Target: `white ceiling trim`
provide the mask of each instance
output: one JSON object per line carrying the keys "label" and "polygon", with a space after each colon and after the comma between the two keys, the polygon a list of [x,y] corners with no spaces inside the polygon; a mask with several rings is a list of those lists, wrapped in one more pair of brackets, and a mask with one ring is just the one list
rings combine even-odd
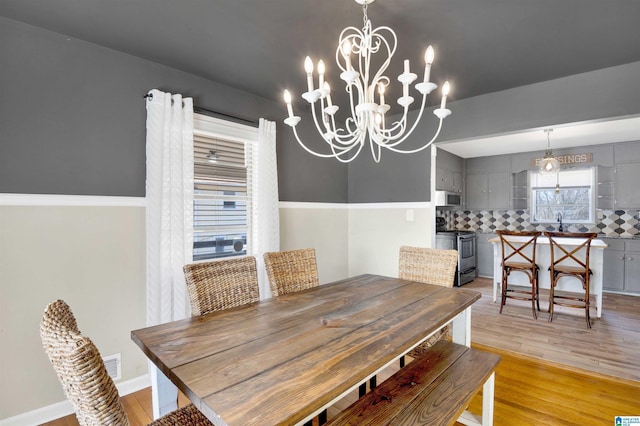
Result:
{"label": "white ceiling trim", "polygon": [[442,149],[463,158],[470,158],[506,154],[510,154],[545,150],[547,145],[547,137],[543,130],[547,128],[553,128],[553,132],[550,134],[551,148],[556,149],[640,140],[640,116],[633,116],[604,121],[597,121],[573,123],[523,130],[523,131],[480,138],[440,142],[436,145]]}

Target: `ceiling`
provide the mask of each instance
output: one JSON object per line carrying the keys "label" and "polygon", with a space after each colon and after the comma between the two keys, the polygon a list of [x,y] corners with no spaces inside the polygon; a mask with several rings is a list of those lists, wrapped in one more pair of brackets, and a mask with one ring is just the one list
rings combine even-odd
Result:
{"label": "ceiling", "polygon": [[[567,148],[629,141],[640,140],[640,117],[626,117],[613,120],[579,123],[570,123],[552,127],[552,132],[549,133],[549,140],[552,150]],[[518,153],[544,150],[547,146],[547,135],[544,131],[546,128],[528,129],[524,131],[474,139],[468,139],[456,141],[448,141],[444,143],[438,144],[439,147],[463,158],[472,158],[493,155]]]}
{"label": "ceiling", "polygon": [[[0,0],[0,16],[23,22],[150,60],[280,102],[283,89],[287,88],[298,95],[305,90],[304,57],[324,58],[335,101],[340,81],[335,63],[335,50],[340,31],[347,26],[362,27],[362,7],[353,0],[248,0]],[[640,0],[378,0],[368,6],[368,15],[374,26],[390,26],[398,34],[398,50],[387,74],[396,85],[395,78],[401,71],[402,59],[410,59],[413,71],[421,75],[425,47],[431,43],[436,50],[436,60],[432,68],[432,80],[438,83],[450,80],[453,88],[448,100],[457,100],[622,64],[640,61]],[[400,91],[399,86],[387,93],[387,99],[395,99]],[[430,102],[431,106],[440,100],[436,95]]]}

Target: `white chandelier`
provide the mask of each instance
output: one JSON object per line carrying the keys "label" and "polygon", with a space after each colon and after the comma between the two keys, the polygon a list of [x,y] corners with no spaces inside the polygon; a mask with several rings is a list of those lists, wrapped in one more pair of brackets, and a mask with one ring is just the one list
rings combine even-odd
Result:
{"label": "white chandelier", "polygon": [[[450,82],[443,84],[440,108],[434,110],[434,114],[440,119],[434,137],[424,145],[416,149],[404,150],[397,147],[413,132],[421,118],[425,107],[427,95],[438,87],[430,80],[430,69],[434,59],[434,49],[429,45],[425,54],[424,79],[415,85],[415,89],[423,96],[418,116],[409,129],[407,117],[410,105],[415,101],[409,94],[409,85],[419,77],[410,71],[409,60],[404,60],[404,72],[397,77],[402,86],[402,95],[397,101],[403,108],[403,117],[387,126],[386,114],[391,108],[385,101],[385,91],[391,80],[384,74],[397,47],[397,36],[391,28],[384,26],[373,29],[367,14],[367,6],[376,0],[354,0],[363,6],[364,24],[362,31],[354,27],[347,27],[342,31],[336,51],[336,62],[341,71],[340,78],[345,82],[350,101],[350,115],[344,123],[345,128],[336,127],[335,115],[339,108],[331,102],[331,89],[328,82],[324,80],[325,66],[322,60],[317,63],[318,87],[314,88],[313,74],[314,68],[312,60],[306,56],[305,63],[308,90],[301,96],[310,104],[316,127],[332,153],[320,153],[308,148],[300,139],[295,128],[301,119],[293,114],[290,91],[284,90],[284,98],[289,116],[283,121],[291,127],[299,144],[308,152],[319,157],[334,158],[345,164],[355,159],[363,148],[368,137],[372,155],[375,162],[379,162],[382,148],[401,153],[414,153],[425,149],[433,143],[441,131],[443,119],[450,115],[451,111],[445,108]],[[386,58],[377,71],[370,69],[372,56],[377,53],[386,54]],[[386,32],[388,40],[384,38]]]}

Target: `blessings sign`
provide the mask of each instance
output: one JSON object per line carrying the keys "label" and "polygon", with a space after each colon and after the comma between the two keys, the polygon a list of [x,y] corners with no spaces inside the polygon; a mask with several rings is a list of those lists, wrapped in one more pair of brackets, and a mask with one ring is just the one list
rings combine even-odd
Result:
{"label": "blessings sign", "polygon": [[[593,153],[585,153],[581,154],[560,155],[555,157],[560,164],[573,164],[592,163],[593,159]],[[531,165],[535,167],[539,167],[540,163],[544,158],[535,158],[531,160]]]}

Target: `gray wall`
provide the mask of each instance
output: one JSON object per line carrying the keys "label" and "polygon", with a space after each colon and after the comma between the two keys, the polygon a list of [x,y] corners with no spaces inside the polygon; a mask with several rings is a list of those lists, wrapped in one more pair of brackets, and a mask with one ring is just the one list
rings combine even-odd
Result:
{"label": "gray wall", "polygon": [[298,147],[289,128],[281,123],[287,112],[284,105],[155,63],[0,17],[0,80],[2,88],[0,99],[0,193],[23,193],[128,196],[145,196],[145,127],[146,113],[143,95],[153,88],[194,97],[194,105],[255,121],[263,117],[277,122],[278,156],[280,172],[280,196],[282,200],[346,202],[347,167],[330,161],[316,161]]}
{"label": "gray wall", "polygon": [[[313,157],[299,147],[288,127],[281,123],[286,111],[281,104],[145,60],[0,17],[0,78],[4,92],[0,98],[0,193],[86,194],[91,195],[144,196],[145,162],[145,110],[142,96],[152,88],[192,96],[197,106],[253,120],[263,117],[278,122],[279,198],[284,201],[353,202],[400,202],[429,200],[429,151],[407,156],[384,151],[380,164],[374,164],[366,147],[357,160],[347,166],[332,160]],[[449,103],[454,114],[445,120],[440,142],[497,134],[547,125],[640,114],[640,87],[637,83],[640,62]],[[412,137],[413,144],[430,139],[436,122],[429,109]],[[299,131],[305,141],[318,140],[304,105],[295,105],[296,113],[304,116]]]}
{"label": "gray wall", "polygon": [[440,141],[444,141],[473,138],[559,124],[603,119],[640,114],[640,86],[638,82],[640,75],[640,62],[632,63],[521,87],[453,102],[449,106],[453,113],[445,122]]}
{"label": "gray wall", "polygon": [[[552,125],[640,114],[640,62],[624,65],[531,85],[448,103],[453,114],[445,119],[442,132],[438,140],[439,145],[454,140],[469,139]],[[428,182],[428,159],[425,154],[397,158],[389,153],[383,153],[381,162],[374,167],[371,160],[359,159],[349,166],[349,202],[424,201],[429,201]],[[426,111],[412,138],[415,142],[431,140],[435,123],[431,111]],[[370,157],[369,153],[364,153],[363,157]]]}

